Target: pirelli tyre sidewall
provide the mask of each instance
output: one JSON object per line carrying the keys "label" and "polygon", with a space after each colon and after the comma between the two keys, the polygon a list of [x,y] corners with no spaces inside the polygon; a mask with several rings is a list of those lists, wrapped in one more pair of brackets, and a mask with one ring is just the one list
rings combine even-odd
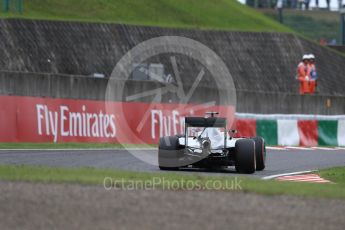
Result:
{"label": "pirelli tyre sidewall", "polygon": [[265,167],[266,155],[266,151],[265,142],[263,138],[261,137],[252,137],[254,138],[250,138],[255,142],[255,146],[256,164],[256,170],[261,171],[262,169],[263,171]]}
{"label": "pirelli tyre sidewall", "polygon": [[255,172],[256,166],[255,146],[255,142],[251,139],[241,139],[236,141],[235,146],[235,166],[237,172],[242,173],[250,174]]}
{"label": "pirelli tyre sidewall", "polygon": [[179,145],[179,136],[175,135],[177,136],[168,136],[160,138],[159,144],[158,155],[158,162],[160,169],[177,169],[180,167],[185,166],[183,162],[184,152],[184,147]]}

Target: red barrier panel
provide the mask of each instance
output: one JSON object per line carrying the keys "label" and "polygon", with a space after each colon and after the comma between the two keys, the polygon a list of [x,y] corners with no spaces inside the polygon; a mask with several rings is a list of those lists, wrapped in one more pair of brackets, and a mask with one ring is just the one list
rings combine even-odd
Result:
{"label": "red barrier panel", "polygon": [[237,119],[235,129],[239,132],[234,136],[239,137],[252,137],[256,136],[256,120],[254,119]]}
{"label": "red barrier panel", "polygon": [[3,142],[10,142],[15,141],[16,135],[17,126],[16,123],[16,104],[12,99],[11,101],[11,97],[0,97],[0,140]]}
{"label": "red barrier panel", "polygon": [[131,143],[136,144],[145,143],[152,144],[157,143],[160,136],[172,135],[184,132],[184,116],[204,116],[205,111],[218,111],[221,117],[228,117],[228,127],[231,127],[234,120],[234,107],[228,106],[211,106],[207,105],[148,103],[114,102],[109,102],[85,100],[58,99],[30,97],[6,96],[0,96],[0,142],[90,142]]}
{"label": "red barrier panel", "polygon": [[317,121],[315,120],[299,120],[298,123],[298,128],[300,139],[300,146],[317,146],[318,144],[318,134]]}

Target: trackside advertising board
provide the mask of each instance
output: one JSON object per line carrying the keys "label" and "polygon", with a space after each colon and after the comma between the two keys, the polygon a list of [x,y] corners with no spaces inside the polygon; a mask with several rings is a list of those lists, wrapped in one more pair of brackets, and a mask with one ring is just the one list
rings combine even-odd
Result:
{"label": "trackside advertising board", "polygon": [[220,112],[220,116],[227,117],[229,121],[228,127],[234,119],[234,108],[230,106],[200,105],[186,104],[141,103],[131,102],[111,102],[84,100],[58,99],[33,97],[8,96],[0,96],[0,142],[96,142],[145,144],[157,144],[160,136],[179,134],[184,132],[184,116],[204,116],[205,112],[210,111],[216,111]]}
{"label": "trackside advertising board", "polygon": [[236,113],[236,120],[234,107],[228,106],[181,104],[121,102],[110,102],[86,100],[57,99],[49,98],[10,96],[0,96],[0,142],[81,142],[104,143],[153,144],[158,144],[159,137],[184,133],[184,117],[189,116],[203,116],[208,111],[220,111],[220,117],[226,117],[228,121],[228,128],[237,128],[239,137],[263,136],[267,145],[298,146],[345,146],[345,115],[310,117],[306,115],[284,115],[244,114]]}

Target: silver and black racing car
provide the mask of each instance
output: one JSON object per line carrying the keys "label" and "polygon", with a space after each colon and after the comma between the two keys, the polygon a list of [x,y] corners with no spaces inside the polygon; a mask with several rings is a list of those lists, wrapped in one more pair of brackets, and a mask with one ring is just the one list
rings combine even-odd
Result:
{"label": "silver and black racing car", "polygon": [[226,118],[214,117],[219,113],[215,112],[208,112],[209,117],[185,117],[185,135],[166,136],[159,139],[158,162],[160,170],[175,170],[186,167],[205,168],[218,168],[230,166],[234,166],[237,172],[249,174],[265,169],[266,151],[264,139],[260,137],[242,138],[233,138],[235,130],[227,130],[227,125]]}

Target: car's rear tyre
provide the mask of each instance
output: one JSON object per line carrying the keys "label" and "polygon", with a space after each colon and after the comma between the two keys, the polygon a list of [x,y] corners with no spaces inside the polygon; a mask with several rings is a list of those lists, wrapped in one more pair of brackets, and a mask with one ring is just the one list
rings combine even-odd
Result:
{"label": "car's rear tyre", "polygon": [[179,166],[179,159],[181,156],[183,149],[179,144],[178,140],[179,136],[175,135],[177,136],[168,136],[160,138],[159,144],[158,155],[158,165],[161,170],[178,170]]}
{"label": "car's rear tyre", "polygon": [[255,137],[251,139],[255,142],[255,146],[256,164],[256,170],[260,171],[265,169],[266,153],[265,141],[264,140],[262,137]]}
{"label": "car's rear tyre", "polygon": [[242,173],[251,174],[255,172],[256,166],[255,146],[255,142],[253,140],[249,139],[241,139],[236,141],[235,146],[235,167],[237,172]]}

